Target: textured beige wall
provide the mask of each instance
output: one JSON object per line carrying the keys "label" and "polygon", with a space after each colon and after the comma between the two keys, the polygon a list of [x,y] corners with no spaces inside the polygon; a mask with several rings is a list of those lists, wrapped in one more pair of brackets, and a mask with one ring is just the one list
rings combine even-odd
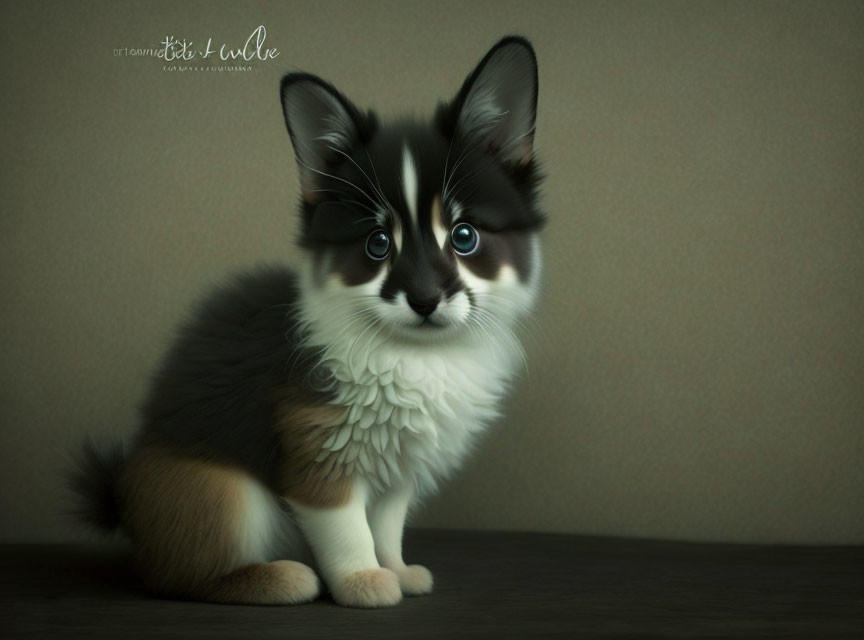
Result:
{"label": "textured beige wall", "polygon": [[[528,346],[530,371],[510,400],[508,411],[462,474],[417,515],[422,525],[543,530],[737,541],[864,542],[864,5],[857,3],[288,2],[270,3],[5,3],[2,12],[0,219],[0,540],[62,540],[78,535],[57,513],[63,504],[58,471],[66,451],[85,434],[131,434],[146,380],[176,322],[207,286],[234,269],[268,260],[291,260],[297,176],[278,101],[277,81],[284,71],[303,68],[326,76],[362,105],[427,114],[438,97],[450,96],[485,49],[506,32],[524,33],[535,41],[542,73],[537,145],[547,171],[546,291]],[[240,43],[260,23],[282,56],[247,73],[168,73],[156,58],[114,57],[113,48],[153,46],[166,35]]]}

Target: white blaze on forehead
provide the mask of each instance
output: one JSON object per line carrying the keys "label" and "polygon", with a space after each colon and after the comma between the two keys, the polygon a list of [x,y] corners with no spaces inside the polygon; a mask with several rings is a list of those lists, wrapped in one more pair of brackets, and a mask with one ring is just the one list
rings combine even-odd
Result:
{"label": "white blaze on forehead", "polygon": [[417,200],[418,194],[418,179],[416,166],[412,154],[406,144],[403,148],[402,178],[404,198],[416,230],[418,221],[418,204]]}

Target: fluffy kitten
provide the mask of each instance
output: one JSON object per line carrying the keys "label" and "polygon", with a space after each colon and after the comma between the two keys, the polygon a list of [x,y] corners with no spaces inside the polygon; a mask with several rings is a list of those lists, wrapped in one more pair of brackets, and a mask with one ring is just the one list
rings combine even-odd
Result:
{"label": "fluffy kitten", "polygon": [[281,82],[281,101],[299,169],[302,190],[300,243],[305,260],[296,272],[276,267],[244,275],[208,298],[175,340],[152,384],[132,451],[107,455],[88,448],[75,486],[87,500],[81,515],[106,529],[120,527],[133,541],[145,580],[158,593],[227,603],[284,604],[306,602],[318,596],[320,574],[338,604],[380,608],[432,590],[433,579],[426,567],[404,563],[400,543],[408,508],[457,467],[477,435],[492,418],[522,355],[512,329],[534,300],[541,265],[537,233],[544,221],[534,202],[538,180],[532,149],[537,93],[537,72],[534,51],[525,39],[509,36],[494,46],[467,79],[452,103],[441,104],[431,122],[402,121],[382,126],[371,112],[363,113],[331,85],[309,74],[289,74]]}

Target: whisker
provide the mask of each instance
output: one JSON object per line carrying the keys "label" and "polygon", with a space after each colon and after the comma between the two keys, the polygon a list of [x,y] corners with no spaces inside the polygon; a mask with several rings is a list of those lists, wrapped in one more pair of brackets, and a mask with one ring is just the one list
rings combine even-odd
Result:
{"label": "whisker", "polygon": [[[361,207],[377,216],[381,213],[381,209],[374,209],[356,200],[342,199],[340,197],[339,202],[354,204]],[[333,189],[316,189],[311,191],[314,193],[326,192],[333,193],[342,196],[348,195],[345,191]]]}
{"label": "whisker", "polygon": [[382,187],[375,168],[374,163],[368,150],[368,147],[364,146],[363,148],[369,161],[371,168],[377,184],[379,192],[382,196],[387,206],[390,213],[395,216],[395,210],[389,200],[383,192],[383,188]]}
{"label": "whisker", "polygon": [[323,176],[337,180],[346,184],[354,188],[369,199],[372,203],[374,205],[380,204],[364,190],[355,184],[347,180],[342,178],[316,169],[297,159],[298,164],[299,164],[307,169]]}
{"label": "whisker", "polygon": [[446,199],[451,191],[449,185],[456,173],[459,167],[475,152],[480,149],[483,143],[481,142],[471,147],[465,149],[457,160],[451,172],[451,174],[445,187],[445,192],[441,197]]}
{"label": "whisker", "polygon": [[445,187],[447,180],[447,174],[450,154],[451,154],[453,143],[455,140],[455,133],[451,138],[450,143],[448,147],[448,151],[445,160],[445,165],[443,173],[442,182],[441,194],[442,198],[442,204],[443,206],[444,195],[446,191]]}
{"label": "whisker", "polygon": [[365,171],[350,155],[339,149],[331,146],[330,149],[339,153],[349,160],[363,175],[366,179],[369,185],[373,190],[373,192],[382,200],[378,203],[383,207],[386,207],[383,201],[386,200],[382,193],[371,180]]}

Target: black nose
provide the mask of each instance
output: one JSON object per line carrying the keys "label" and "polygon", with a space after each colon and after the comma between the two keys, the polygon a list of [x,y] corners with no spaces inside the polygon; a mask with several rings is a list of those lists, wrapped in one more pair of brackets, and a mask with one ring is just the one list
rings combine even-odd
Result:
{"label": "black nose", "polygon": [[430,316],[434,312],[438,305],[438,300],[432,299],[418,301],[408,298],[408,304],[415,312],[421,316],[426,317]]}

